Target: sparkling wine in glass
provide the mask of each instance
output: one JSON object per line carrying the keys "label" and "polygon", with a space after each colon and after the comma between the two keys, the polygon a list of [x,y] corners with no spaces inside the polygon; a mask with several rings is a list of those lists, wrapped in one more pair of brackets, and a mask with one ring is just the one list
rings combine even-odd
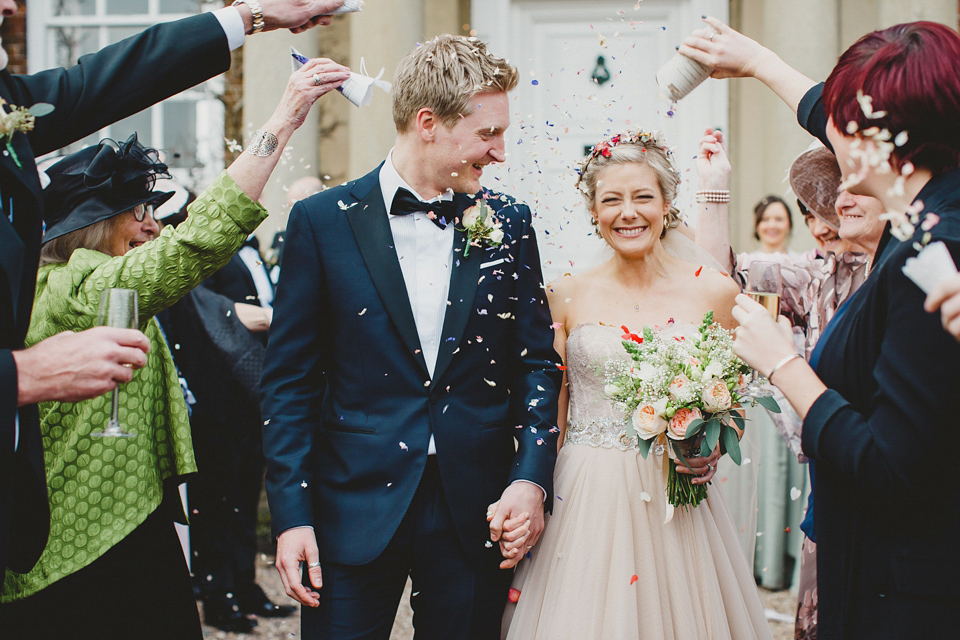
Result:
{"label": "sparkling wine in glass", "polygon": [[[779,314],[781,287],[781,275],[779,262],[753,261],[750,265],[748,270],[746,292],[751,298],[762,305],[771,315],[776,320]],[[772,391],[762,383],[762,378],[755,369],[745,390],[745,395],[754,398],[773,396]]]}
{"label": "sparkling wine in glass", "polygon": [[[117,288],[108,288],[101,293],[97,325],[133,329],[138,329],[138,296],[136,290]],[[134,437],[134,434],[125,431],[118,420],[119,404],[119,391],[116,387],[112,392],[112,406],[110,419],[103,432],[90,434],[96,437]]]}

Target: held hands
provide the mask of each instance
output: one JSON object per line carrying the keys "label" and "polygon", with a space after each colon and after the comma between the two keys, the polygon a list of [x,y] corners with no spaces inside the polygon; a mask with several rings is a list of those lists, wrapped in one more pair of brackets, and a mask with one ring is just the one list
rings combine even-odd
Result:
{"label": "held hands", "polygon": [[501,499],[488,507],[487,518],[490,524],[490,540],[499,543],[501,552],[505,559],[500,564],[500,569],[508,569],[516,566],[530,548],[536,544],[544,528],[543,491],[540,487],[529,482],[515,482],[504,490]]}
{"label": "held hands", "polygon": [[678,49],[680,53],[714,69],[710,77],[717,78],[740,77],[755,77],[761,67],[773,53],[755,41],[734,30],[716,18],[703,17],[709,27],[697,30],[685,39]]}
{"label": "held hands", "polygon": [[731,171],[731,167],[725,147],[725,138],[722,131],[708,128],[700,142],[698,154],[696,160],[696,166],[699,178],[699,189],[704,190],[725,190],[729,188],[729,179]]}
{"label": "held hands", "polygon": [[12,352],[18,374],[18,406],[47,401],[76,402],[101,395],[132,379],[133,371],[146,365],[150,345],[147,337],[139,330],[105,327],[97,327],[80,332],[66,331],[46,339],[27,349]]}
{"label": "held hands", "polygon": [[[332,18],[329,13],[342,6],[344,0],[260,0],[264,22],[264,31],[269,31],[284,28],[290,29],[291,33],[301,33],[319,24],[325,26],[331,24]],[[238,5],[239,9],[243,18],[248,34],[252,29],[252,13],[247,5]]]}
{"label": "held hands", "polygon": [[929,312],[934,312],[939,309],[941,313],[941,319],[944,329],[956,339],[960,341],[960,273],[943,281],[932,290],[925,300],[924,309]]}
{"label": "held hands", "polygon": [[776,323],[764,307],[744,294],[738,294],[735,299],[737,304],[732,311],[733,316],[739,325],[735,331],[734,352],[749,365],[766,377],[777,363],[787,356],[797,353],[789,320],[780,315]]}
{"label": "held hands", "polygon": [[299,69],[291,74],[289,81],[277,108],[267,125],[266,130],[276,133],[284,130],[293,131],[301,126],[314,103],[323,95],[343,84],[350,74],[349,68],[325,58],[310,59]]}
{"label": "held hands", "polygon": [[310,584],[316,589],[322,588],[322,573],[319,563],[319,553],[314,530],[309,527],[296,527],[282,532],[277,540],[277,552],[275,565],[280,575],[286,594],[305,606],[319,607],[320,601],[319,593],[303,586],[300,573],[300,566],[303,562],[308,573]]}

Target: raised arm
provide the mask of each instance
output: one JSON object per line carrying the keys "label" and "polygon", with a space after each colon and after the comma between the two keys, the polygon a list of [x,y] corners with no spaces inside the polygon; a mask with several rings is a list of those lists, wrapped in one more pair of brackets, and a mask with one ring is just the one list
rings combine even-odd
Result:
{"label": "raised arm", "polygon": [[[339,85],[348,75],[344,68],[327,60],[313,60],[293,74],[278,108],[262,129],[276,135],[276,147],[270,155],[256,156],[248,152],[242,153],[215,185],[194,203],[193,211],[204,210],[191,222],[190,218],[176,229],[171,228],[157,239],[113,258],[95,254],[102,263],[82,285],[88,304],[97,304],[101,289],[111,286],[133,286],[140,292],[142,317],[148,318],[175,301],[229,259],[246,237],[267,214],[256,202],[292,133],[303,121],[312,104],[322,95]],[[139,367],[145,362],[146,338],[134,330],[124,333],[105,328],[96,328],[88,331],[45,339],[26,350],[12,352],[18,378],[18,401],[20,405],[52,400],[72,402],[99,395],[130,379],[128,365]],[[163,264],[180,266],[184,260],[193,268],[162,269]],[[313,79],[313,74],[319,74],[321,81],[318,86]],[[76,312],[68,307],[64,312],[73,316]],[[146,273],[164,277],[144,277]]]}
{"label": "raised arm", "polygon": [[[99,298],[99,292],[108,287],[136,288],[140,295],[141,318],[145,320],[171,304],[225,264],[268,213],[257,202],[293,132],[302,124],[311,107],[318,98],[340,84],[349,75],[345,68],[324,58],[310,61],[292,75],[276,110],[223,175],[191,204],[187,221],[175,228],[168,228],[155,240],[130,250],[126,254],[105,260],[87,279],[83,286],[89,301],[96,302]],[[144,278],[143,273],[162,273],[163,277]],[[322,81],[317,85],[313,79],[315,75]]]}
{"label": "raised arm", "polygon": [[775,93],[796,113],[803,97],[816,83],[786,63],[772,51],[713,17],[704,17],[707,28],[698,30],[686,38],[679,48],[680,53],[714,69],[710,77],[719,78],[742,77],[753,77],[761,81]]}
{"label": "raised arm", "polygon": [[[698,204],[695,239],[697,244],[719,262],[729,274],[733,268],[730,248],[728,218],[728,203],[715,203],[707,202]],[[726,152],[723,131],[707,129],[704,136],[701,140],[696,162],[699,181],[699,191],[727,191],[729,187],[729,179],[731,168]]]}

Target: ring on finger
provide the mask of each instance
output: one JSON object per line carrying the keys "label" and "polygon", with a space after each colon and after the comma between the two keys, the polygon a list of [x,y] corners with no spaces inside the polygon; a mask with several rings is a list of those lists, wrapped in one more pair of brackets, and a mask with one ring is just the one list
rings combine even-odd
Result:
{"label": "ring on finger", "polygon": [[713,41],[715,36],[718,34],[715,31],[708,36],[708,40],[711,41]]}
{"label": "ring on finger", "polygon": [[320,74],[314,74],[312,77],[315,86],[318,86],[322,84],[322,78]]}
{"label": "ring on finger", "polygon": [[312,562],[308,564],[308,568],[312,569],[314,568],[318,568],[322,565],[321,564],[318,560],[317,562]]}
{"label": "ring on finger", "polygon": [[712,471],[715,469],[714,465],[710,464],[707,465],[709,470]]}

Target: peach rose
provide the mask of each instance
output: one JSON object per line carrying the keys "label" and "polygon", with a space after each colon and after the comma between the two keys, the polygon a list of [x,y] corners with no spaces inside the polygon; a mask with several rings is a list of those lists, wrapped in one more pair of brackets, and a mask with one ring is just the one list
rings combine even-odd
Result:
{"label": "peach rose", "polygon": [[720,379],[715,379],[705,385],[701,398],[705,410],[712,413],[728,409],[731,407],[731,396],[724,381]]}
{"label": "peach rose", "polygon": [[693,420],[703,418],[700,410],[696,408],[681,408],[674,414],[669,423],[669,427],[667,434],[671,439],[681,440],[685,438],[688,427]]}
{"label": "peach rose", "polygon": [[663,398],[653,403],[640,404],[636,409],[631,418],[634,428],[641,439],[648,440],[657,436],[665,431],[667,427],[667,422],[661,415],[666,408],[667,398]]}

